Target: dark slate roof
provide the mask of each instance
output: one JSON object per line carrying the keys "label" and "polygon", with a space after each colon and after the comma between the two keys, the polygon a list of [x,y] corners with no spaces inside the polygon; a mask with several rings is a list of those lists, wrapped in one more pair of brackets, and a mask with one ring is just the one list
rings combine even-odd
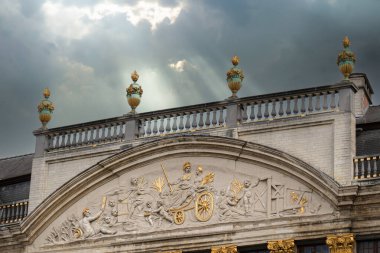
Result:
{"label": "dark slate roof", "polygon": [[367,111],[365,115],[362,117],[357,119],[357,124],[363,124],[376,123],[380,123],[380,105],[376,105],[378,106],[370,106]]}
{"label": "dark slate roof", "polygon": [[35,154],[25,154],[27,155],[23,155],[14,157],[0,159],[0,180],[23,176],[32,174],[31,173],[33,156]]}

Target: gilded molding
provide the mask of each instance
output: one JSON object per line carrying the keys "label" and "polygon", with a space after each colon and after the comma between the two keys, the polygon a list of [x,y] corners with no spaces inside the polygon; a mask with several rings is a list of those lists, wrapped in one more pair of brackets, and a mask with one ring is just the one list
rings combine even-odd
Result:
{"label": "gilded molding", "polygon": [[267,247],[270,252],[271,253],[295,253],[295,244],[293,239],[289,239],[287,240],[269,241],[268,242]]}
{"label": "gilded molding", "polygon": [[211,253],[238,253],[237,248],[237,246],[235,245],[225,245],[221,246],[213,246],[211,249]]}
{"label": "gilded molding", "polygon": [[353,253],[354,246],[355,242],[354,236],[351,232],[350,234],[346,234],[330,235],[327,236],[326,243],[330,249],[330,253]]}

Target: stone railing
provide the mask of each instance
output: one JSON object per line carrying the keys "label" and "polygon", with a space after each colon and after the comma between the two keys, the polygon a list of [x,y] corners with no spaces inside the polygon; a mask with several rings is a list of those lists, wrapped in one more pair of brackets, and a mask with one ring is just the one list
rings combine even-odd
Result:
{"label": "stone railing", "polygon": [[324,112],[341,111],[350,111],[353,95],[357,91],[357,87],[351,82],[342,82],[334,85],[256,96],[247,97],[182,107],[118,117],[68,126],[45,130],[38,130],[34,132],[37,138],[36,155],[41,154],[46,151],[62,150],[131,141],[177,133],[205,133],[224,128],[234,128],[240,125],[289,117],[301,117]]}
{"label": "stone railing", "polygon": [[358,180],[363,179],[367,179],[380,178],[380,155],[372,155],[370,156],[360,156],[356,157],[353,159],[354,167],[354,179]]}
{"label": "stone railing", "polygon": [[28,204],[29,204],[28,200],[23,200],[25,201],[11,202],[13,203],[0,204],[0,224],[6,224],[13,223],[21,221],[27,216],[28,210]]}

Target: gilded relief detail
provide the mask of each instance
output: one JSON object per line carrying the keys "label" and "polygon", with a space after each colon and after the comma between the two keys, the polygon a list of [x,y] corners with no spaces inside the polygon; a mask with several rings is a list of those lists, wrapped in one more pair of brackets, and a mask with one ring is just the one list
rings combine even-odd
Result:
{"label": "gilded relief detail", "polygon": [[226,245],[222,246],[215,246],[211,248],[211,253],[238,253],[237,248],[237,246],[235,245]]}
{"label": "gilded relief detail", "polygon": [[268,242],[267,247],[270,252],[271,253],[295,253],[295,244],[293,239],[289,239],[287,240],[269,241]]}
{"label": "gilded relief detail", "polygon": [[338,235],[331,235],[327,236],[326,243],[330,249],[330,253],[353,253],[354,245],[355,241],[354,236],[353,234],[340,234]]}
{"label": "gilded relief detail", "polygon": [[[162,163],[155,173],[138,175],[130,177],[126,183],[121,182],[120,185],[106,192],[91,204],[84,206],[81,215],[75,214],[66,219],[58,228],[53,227],[46,239],[48,244],[56,244],[117,234],[133,233],[141,231],[168,229],[180,226],[192,226],[203,223],[212,223],[216,224],[224,221],[245,220],[257,220],[274,217],[310,215],[318,213],[322,207],[321,202],[312,200],[315,194],[310,190],[292,184],[288,185],[269,176],[260,178],[256,176],[238,173],[231,175],[221,173],[214,168],[205,168],[200,165],[193,167],[190,162],[185,162],[180,170],[173,168],[166,168]],[[229,183],[225,183],[227,178],[231,178]]]}

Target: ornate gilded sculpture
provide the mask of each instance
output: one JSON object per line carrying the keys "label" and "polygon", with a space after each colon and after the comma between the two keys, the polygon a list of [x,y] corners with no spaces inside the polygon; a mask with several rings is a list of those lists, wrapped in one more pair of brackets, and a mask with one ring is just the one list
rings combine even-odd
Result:
{"label": "ornate gilded sculpture", "polygon": [[132,110],[131,109],[130,114],[135,114],[136,112],[136,107],[140,104],[142,93],[143,95],[143,90],[141,86],[137,83],[137,81],[139,77],[138,73],[135,71],[131,74],[131,78],[133,82],[126,90],[127,92],[127,96],[128,102]]}
{"label": "ornate gilded sculpture", "polygon": [[54,106],[52,102],[49,100],[50,94],[50,90],[47,88],[45,88],[43,92],[44,99],[42,100],[41,101],[38,106],[39,118],[42,124],[41,130],[42,129],[47,129],[46,124],[50,121],[52,116],[50,115],[52,114],[54,110]]}
{"label": "ornate gilded sculpture", "polygon": [[239,68],[237,66],[239,63],[239,57],[237,56],[233,56],[231,60],[233,66],[227,73],[227,78],[228,86],[230,89],[232,93],[232,96],[229,98],[237,98],[237,93],[240,89],[242,85],[242,80],[243,82],[244,76],[243,71]]}
{"label": "ornate gilded sculpture", "polygon": [[[321,209],[320,199],[310,189],[297,187],[293,184],[285,185],[283,181],[269,176],[260,178],[242,173],[228,174],[219,171],[217,178],[216,173],[199,165],[195,166],[189,162],[184,162],[182,166],[173,166],[167,171],[163,164],[158,165],[157,171],[151,171],[144,174],[125,177],[119,180],[120,185],[113,186],[104,192],[100,210],[91,214],[90,210],[98,210],[99,204],[94,201],[89,201],[84,210],[68,218],[56,228],[52,228],[46,239],[49,244],[58,244],[78,240],[84,240],[106,236],[111,236],[115,233],[122,234],[140,231],[155,231],[169,229],[178,226],[192,226],[200,222],[214,224],[223,221],[237,221],[265,219],[273,217],[314,215]],[[285,242],[271,245],[281,248]],[[225,246],[218,246],[219,250],[230,250]],[[231,177],[230,182],[226,183],[226,177]],[[217,252],[235,252],[233,251],[213,251]],[[314,195],[317,200],[312,200]],[[177,179],[172,181],[173,177]]]}
{"label": "ornate gilded sculpture", "polygon": [[353,234],[340,234],[338,235],[328,235],[326,240],[326,244],[327,244],[330,250],[330,253],[353,253],[354,251],[354,245],[355,241],[354,236]]}
{"label": "ornate gilded sculpture", "polygon": [[268,241],[267,247],[270,252],[271,253],[295,253],[295,248],[296,250],[295,244],[293,239],[289,239],[289,240]]}
{"label": "ornate gilded sculpture", "polygon": [[344,76],[344,80],[349,80],[350,75],[353,71],[356,60],[355,54],[349,49],[350,43],[350,39],[346,36],[343,41],[343,45],[344,49],[338,54],[337,63],[338,67],[339,65],[339,69]]}
{"label": "ornate gilded sculpture", "polygon": [[237,246],[235,245],[226,245],[222,246],[215,246],[211,248],[211,253],[238,253],[237,248]]}

